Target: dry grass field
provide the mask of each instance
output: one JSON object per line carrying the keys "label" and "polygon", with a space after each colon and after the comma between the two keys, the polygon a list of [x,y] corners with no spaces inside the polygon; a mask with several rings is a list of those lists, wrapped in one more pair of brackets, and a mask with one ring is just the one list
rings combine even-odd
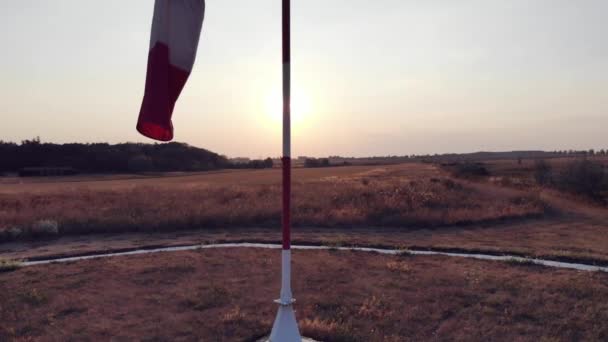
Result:
{"label": "dry grass field", "polygon": [[[111,175],[84,175],[60,177],[30,177],[26,178],[12,177],[0,178],[0,194],[61,192],[67,190],[118,190],[131,189],[139,187],[159,187],[213,185],[219,186],[228,185],[279,185],[281,181],[281,173],[279,169],[264,169],[260,170],[226,170],[192,173],[171,173],[140,175],[125,174]],[[347,177],[359,174],[372,173],[377,170],[390,169],[401,166],[348,166],[344,167],[316,168],[293,168],[293,181],[305,181],[328,177]],[[408,174],[412,177],[425,176],[429,169],[418,167],[408,167]]]}
{"label": "dry grass field", "polygon": [[[174,177],[121,179],[94,181],[82,179],[76,182],[36,182],[4,184],[0,193],[0,235],[4,240],[73,234],[173,231],[191,229],[233,228],[242,227],[277,227],[280,219],[280,182],[278,170],[243,171]],[[535,193],[511,192],[492,186],[480,187],[452,179],[431,165],[419,164],[405,164],[385,167],[348,167],[321,169],[296,169],[294,180],[293,218],[295,226],[334,227],[391,227],[418,228],[470,224],[540,216],[545,212],[545,205]]]}
{"label": "dry grass field", "polygon": [[[606,341],[608,337],[608,274],[559,270],[527,265],[437,257],[389,256],[358,252],[318,251],[296,251],[294,255],[294,292],[297,298],[296,309],[302,332],[307,336],[324,341],[401,341],[442,340],[465,341]],[[9,273],[0,273],[0,341],[124,340],[163,341],[253,341],[269,332],[276,310],[273,300],[278,293],[279,251],[248,249],[223,249],[158,254],[29,267]]]}
{"label": "dry grass field", "polygon": [[[550,269],[526,264],[469,260],[444,257],[383,256],[378,254],[331,251],[294,251],[294,291],[298,300],[297,314],[303,334],[324,341],[492,340],[543,341],[580,340],[600,341],[608,339],[608,278],[607,274]],[[377,246],[513,254],[608,265],[608,208],[533,183],[529,162],[499,161],[486,163],[491,175],[482,179],[458,179],[433,164],[413,164],[294,170],[294,243],[307,244]],[[254,341],[270,331],[276,308],[271,302],[278,293],[279,254],[275,251],[251,249],[222,249],[142,255],[19,268],[9,261],[0,277],[0,341],[110,340]],[[46,179],[3,179],[0,183],[0,261],[88,254],[162,246],[237,241],[280,242],[280,170],[262,170],[140,176],[120,175]],[[523,180],[521,185],[496,180],[501,177]]]}
{"label": "dry grass field", "polygon": [[[523,187],[501,184],[492,178],[517,175],[531,179],[532,161],[523,160],[522,166],[513,160],[486,162],[492,176],[484,180],[472,181],[456,179],[432,164],[408,164],[385,166],[360,166],[294,170],[294,239],[296,243],[424,248],[512,254],[604,264],[608,263],[608,209],[534,184]],[[65,179],[25,179],[19,184],[13,179],[4,179],[0,189],[0,234],[5,242],[0,244],[0,255],[8,259],[91,253],[100,250],[117,250],[166,245],[179,245],[225,241],[279,242],[280,195],[280,170],[259,170],[161,176],[83,176]],[[567,160],[552,160],[560,166]]]}

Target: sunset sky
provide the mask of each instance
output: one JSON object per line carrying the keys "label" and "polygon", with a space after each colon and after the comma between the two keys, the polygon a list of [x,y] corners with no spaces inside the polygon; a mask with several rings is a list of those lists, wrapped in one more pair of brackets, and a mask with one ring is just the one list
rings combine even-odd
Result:
{"label": "sunset sky", "polygon": [[[531,149],[608,149],[608,1],[602,0],[381,0],[292,0],[293,23],[294,156],[346,156],[391,155]],[[144,87],[153,0],[1,0],[0,5],[0,140],[17,141],[39,135],[44,142],[151,142],[137,133],[135,127]],[[197,59],[190,79],[174,112],[175,140],[232,156],[266,157],[280,155],[280,85],[281,79],[280,0],[209,0]]]}

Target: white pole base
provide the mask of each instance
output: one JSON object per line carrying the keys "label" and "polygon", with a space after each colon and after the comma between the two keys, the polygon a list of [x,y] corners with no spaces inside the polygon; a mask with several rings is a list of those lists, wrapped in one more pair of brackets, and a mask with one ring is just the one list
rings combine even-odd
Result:
{"label": "white pole base", "polygon": [[287,304],[278,300],[279,306],[278,312],[275,320],[269,340],[269,342],[301,342],[302,338],[299,332],[292,303],[295,301],[293,300]]}

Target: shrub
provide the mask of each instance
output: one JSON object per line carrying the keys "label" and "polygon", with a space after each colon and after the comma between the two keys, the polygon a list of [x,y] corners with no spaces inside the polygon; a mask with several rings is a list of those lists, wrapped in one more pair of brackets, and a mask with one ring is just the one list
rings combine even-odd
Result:
{"label": "shrub", "polygon": [[48,236],[57,235],[59,232],[59,226],[58,222],[53,220],[46,219],[44,220],[40,220],[34,223],[31,227],[30,233],[34,236]]}
{"label": "shrub", "polygon": [[556,186],[562,190],[587,197],[594,200],[603,200],[603,193],[608,191],[608,177],[603,165],[598,162],[583,159],[574,161],[568,164],[562,172],[560,172],[556,180]]}
{"label": "shrub", "polygon": [[19,227],[12,226],[11,227],[0,229],[0,241],[14,240],[18,238],[22,235],[22,231]]}
{"label": "shrub", "polygon": [[546,185],[552,182],[552,169],[549,163],[547,163],[544,159],[540,159],[535,162],[534,173],[534,177],[536,181],[539,185]]}
{"label": "shrub", "polygon": [[456,177],[465,178],[470,178],[485,177],[490,175],[490,173],[487,169],[483,163],[466,162],[462,163],[458,163],[453,166],[452,172]]}

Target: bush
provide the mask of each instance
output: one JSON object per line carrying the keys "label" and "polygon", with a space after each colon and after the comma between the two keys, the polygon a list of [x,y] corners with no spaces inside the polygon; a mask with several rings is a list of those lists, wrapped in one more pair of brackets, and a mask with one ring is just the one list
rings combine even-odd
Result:
{"label": "bush", "polygon": [[547,163],[544,159],[540,159],[535,162],[534,173],[534,177],[536,181],[539,185],[546,185],[551,183],[552,179],[552,169],[549,163]]}
{"label": "bush", "polygon": [[0,242],[9,241],[15,240],[16,239],[20,237],[22,233],[21,229],[17,227],[3,227],[5,228],[0,228]]}
{"label": "bush", "polygon": [[485,177],[490,175],[490,173],[487,169],[483,163],[465,162],[463,163],[458,163],[454,165],[452,169],[452,173],[457,177],[464,178],[470,178]]}
{"label": "bush", "polygon": [[57,221],[51,220],[39,220],[32,225],[30,231],[33,236],[48,236],[57,235],[59,232],[59,225]]}
{"label": "bush", "polygon": [[608,191],[608,177],[603,165],[597,162],[585,159],[574,161],[568,164],[564,170],[559,174],[556,180],[556,186],[562,190],[576,194],[585,196],[594,200],[604,201],[604,193]]}
{"label": "bush", "polygon": [[15,239],[19,237],[22,233],[22,231],[20,228],[16,227],[12,227],[6,230],[7,234],[10,239]]}

